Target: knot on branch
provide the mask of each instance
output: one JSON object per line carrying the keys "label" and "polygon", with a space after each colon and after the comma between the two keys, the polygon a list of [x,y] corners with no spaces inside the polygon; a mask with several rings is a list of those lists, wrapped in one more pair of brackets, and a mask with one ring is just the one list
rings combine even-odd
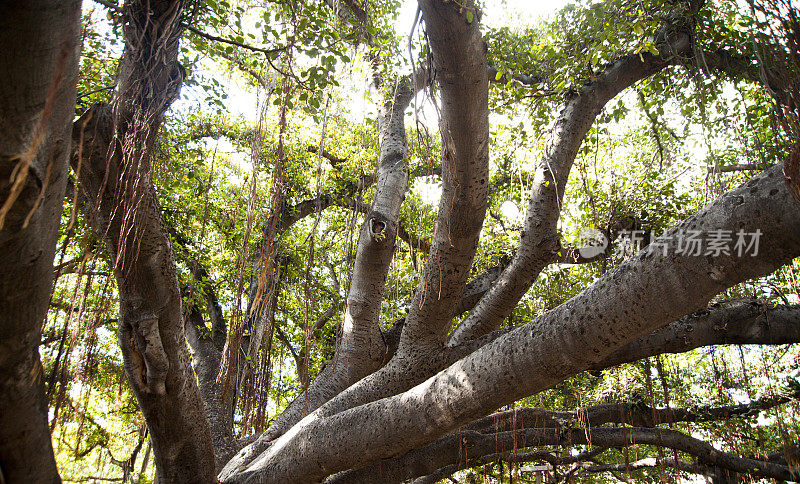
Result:
{"label": "knot on branch", "polygon": [[370,238],[375,242],[379,244],[391,244],[394,240],[397,233],[397,229],[396,224],[391,221],[381,214],[377,212],[373,211],[367,219],[367,228]]}
{"label": "knot on branch", "polygon": [[669,53],[675,55],[685,51],[692,45],[694,38],[694,28],[690,18],[685,16],[679,16],[666,19],[661,27],[655,34],[653,40],[656,47],[662,53]]}

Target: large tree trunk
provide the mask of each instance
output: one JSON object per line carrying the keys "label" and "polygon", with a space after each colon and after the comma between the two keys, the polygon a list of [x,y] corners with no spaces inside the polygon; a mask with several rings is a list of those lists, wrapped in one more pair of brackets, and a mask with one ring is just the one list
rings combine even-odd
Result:
{"label": "large tree trunk", "polygon": [[0,3],[0,64],[3,74],[0,86],[0,208],[0,251],[3,261],[0,265],[0,482],[59,482],[47,421],[47,405],[44,395],[43,373],[38,351],[42,324],[47,311],[52,284],[53,262],[66,180],[66,163],[70,148],[70,127],[74,108],[77,68],[80,0],[64,1],[21,1]]}
{"label": "large tree trunk", "polygon": [[115,98],[112,104],[94,106],[75,123],[73,139],[84,142],[71,162],[81,173],[81,186],[88,201],[90,221],[103,237],[111,255],[119,291],[120,311],[118,334],[123,355],[126,375],[143,413],[150,433],[159,479],[165,482],[215,482],[215,468],[209,428],[187,352],[179,287],[171,246],[150,176],[154,145],[163,114],[178,95],[182,76],[177,60],[178,43],[188,11],[183,0],[128,2],[122,10],[126,46],[120,64]]}

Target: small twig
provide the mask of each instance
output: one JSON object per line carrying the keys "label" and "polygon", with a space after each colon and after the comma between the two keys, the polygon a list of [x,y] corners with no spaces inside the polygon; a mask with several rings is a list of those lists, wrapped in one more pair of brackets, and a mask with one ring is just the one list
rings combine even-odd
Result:
{"label": "small twig", "polygon": [[288,46],[283,46],[270,49],[266,49],[245,44],[234,40],[216,36],[206,33],[192,26],[188,25],[186,29],[201,37],[214,41],[236,46],[249,50],[266,54],[273,54],[281,52],[285,50]]}
{"label": "small twig", "polygon": [[80,94],[77,96],[76,100],[80,100],[93,94],[95,94],[103,91],[115,89],[116,85],[110,85],[105,87],[93,90],[86,93]]}

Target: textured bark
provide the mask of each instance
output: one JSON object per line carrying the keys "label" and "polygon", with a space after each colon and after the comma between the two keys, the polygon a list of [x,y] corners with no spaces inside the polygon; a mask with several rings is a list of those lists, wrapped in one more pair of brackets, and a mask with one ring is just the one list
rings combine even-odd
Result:
{"label": "textured bark", "polygon": [[584,138],[606,103],[627,88],[639,81],[678,61],[676,52],[689,47],[689,38],[685,35],[675,35],[667,45],[663,43],[658,47],[662,55],[629,55],[614,62],[600,74],[595,82],[590,82],[569,100],[559,116],[551,138],[538,164],[520,238],[519,246],[510,264],[489,291],[450,336],[449,345],[456,345],[481,336],[497,328],[531,286],[542,270],[553,261],[561,247],[557,224],[563,202],[565,188],[572,165]]}
{"label": "textured bark", "polygon": [[74,137],[85,141],[82,160],[81,186],[89,200],[99,199],[101,203],[93,224],[105,235],[105,241],[113,259],[123,250],[128,256],[137,255],[131,262],[115,270],[120,296],[119,337],[125,363],[126,374],[144,415],[150,432],[159,477],[171,482],[211,482],[214,474],[213,453],[208,425],[189,363],[181,310],[180,293],[170,244],[153,188],[149,181],[142,185],[141,200],[137,208],[136,239],[128,239],[125,247],[118,247],[122,224],[115,195],[120,177],[119,158],[106,156],[113,141],[113,115],[109,106],[97,106],[77,122]]}
{"label": "textured bark", "polygon": [[238,449],[233,436],[233,420],[232,397],[228,394],[223,400],[222,384],[217,382],[217,378],[223,353],[216,346],[199,310],[192,308],[189,312],[185,322],[186,338],[193,352],[193,368],[196,375],[199,394],[205,409],[205,415],[209,425],[215,460],[215,468],[220,469]]}
{"label": "textured bark", "polygon": [[[702,464],[709,467],[762,477],[772,478],[780,480],[796,480],[798,476],[791,467],[763,460],[737,456],[717,449],[703,441],[671,429],[626,427],[622,428],[601,428],[588,431],[584,428],[564,429],[542,429],[536,428],[498,433],[489,435],[468,431],[461,436],[463,453],[467,455],[490,455],[497,458],[508,458],[513,455],[512,451],[498,453],[497,449],[512,449],[516,442],[518,446],[556,446],[587,445],[602,448],[621,448],[636,445],[654,445],[676,450],[693,456]],[[467,462],[473,465],[479,465],[487,461],[479,457]],[[446,470],[451,473],[464,467],[454,464]],[[436,482],[428,479],[419,479],[413,483]],[[440,477],[445,477],[450,474],[446,473]],[[397,482],[390,480],[380,482]]]}
{"label": "textured bark", "polygon": [[[38,352],[42,324],[47,311],[53,276],[52,267],[65,187],[67,162],[71,143],[70,128],[74,106],[77,71],[80,1],[21,1],[0,3],[0,62],[4,78],[0,86],[0,204],[6,212],[0,228],[0,252],[3,260],[0,264],[0,482],[60,482],[52,449],[47,421],[48,409],[44,394],[43,371]],[[29,171],[19,170],[16,175],[23,181],[18,197],[7,209],[14,182],[11,175],[26,162],[30,163]]]}
{"label": "textured bark", "polygon": [[758,300],[737,300],[711,306],[707,309],[686,316],[670,324],[619,349],[595,365],[594,369],[601,369],[665,353],[682,353],[698,347],[725,344],[790,344],[800,342],[800,307],[779,305],[773,308]]}
{"label": "textured bark", "polygon": [[221,468],[238,449],[233,434],[233,397],[223,392],[223,385],[216,381],[222,359],[222,352],[227,334],[227,323],[218,300],[216,289],[210,282],[211,277],[206,267],[190,252],[191,242],[173,226],[168,226],[168,233],[182,249],[178,253],[178,259],[185,263],[191,272],[195,283],[203,281],[202,287],[183,288],[184,291],[201,291],[206,303],[209,325],[205,322],[203,313],[195,306],[184,309],[186,339],[192,352],[192,367],[197,378],[198,390],[205,409],[205,413],[209,424],[217,469]]}
{"label": "textured bark", "polygon": [[150,433],[159,479],[165,482],[214,482],[214,460],[208,423],[188,359],[176,268],[166,228],[150,177],[150,167],[155,139],[163,114],[178,95],[182,75],[177,62],[178,42],[186,13],[184,1],[128,2],[123,9],[123,29],[126,45],[120,64],[115,98],[113,104],[94,106],[75,123],[73,141],[84,141],[72,161],[75,167],[81,166],[81,187],[89,203],[90,222],[102,235],[114,263],[120,301],[120,312],[118,332],[126,374],[145,418]]}
{"label": "textured bark", "polygon": [[[489,188],[488,151],[489,131],[487,47],[480,33],[479,13],[474,3],[470,1],[459,4],[446,4],[436,1],[420,1],[420,6],[430,42],[442,105],[440,124],[443,150],[442,159],[442,191],[432,245],[420,284],[413,298],[397,353],[390,364],[400,368],[415,364],[441,349],[468,277],[486,212]],[[467,20],[467,11],[475,21]]]}
{"label": "textured bark", "polygon": [[[800,343],[800,307],[780,305],[774,307],[757,300],[736,300],[718,304],[712,304],[709,308],[689,314],[649,334],[636,339],[595,364],[589,369],[600,370],[649,357],[667,353],[680,353],[704,346],[719,345],[774,345]],[[464,357],[515,329],[507,328],[496,331],[477,339],[447,349],[444,360],[448,365]]]}
{"label": "textured bark", "polygon": [[350,385],[380,368],[386,358],[386,348],[378,323],[378,318],[387,275],[395,248],[400,207],[405,196],[409,177],[406,149],[404,112],[411,100],[417,83],[407,76],[399,80],[390,90],[391,96],[384,106],[379,121],[379,139],[380,151],[375,195],[370,212],[366,216],[360,231],[353,273],[347,299],[341,338],[334,357],[304,392],[297,396],[269,428],[253,443],[240,451],[223,469],[221,476],[232,476],[268,448],[272,440],[281,435],[307,414],[333,398]]}
{"label": "textured bark", "polygon": [[[780,167],[776,166],[727,194],[667,232],[657,243],[666,245],[668,251],[644,250],[604,276],[576,297],[526,325],[503,336],[408,391],[350,409],[327,418],[307,417],[230,482],[265,481],[314,481],[341,470],[358,467],[417,448],[502,405],[543,390],[572,375],[590,367],[639,336],[651,332],[690,311],[706,304],[710,298],[738,282],[768,274],[800,254],[800,212],[786,187]],[[690,257],[676,253],[676,234],[686,230],[742,230],[749,233],[761,230],[761,245],[757,255],[740,257],[735,254],[716,257]],[[359,422],[358,432],[351,432],[353,422]]]}

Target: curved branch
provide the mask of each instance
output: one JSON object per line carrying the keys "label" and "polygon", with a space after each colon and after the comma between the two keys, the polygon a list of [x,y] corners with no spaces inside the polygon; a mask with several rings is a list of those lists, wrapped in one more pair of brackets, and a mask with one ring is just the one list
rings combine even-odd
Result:
{"label": "curved branch", "polygon": [[679,61],[676,53],[689,48],[688,36],[682,35],[670,39],[670,44],[658,46],[663,55],[631,55],[623,57],[610,65],[591,82],[581,88],[567,103],[558,119],[551,138],[538,165],[521,235],[518,249],[511,263],[495,285],[453,332],[449,341],[449,345],[456,345],[481,336],[495,329],[513,309],[538,276],[542,269],[552,262],[554,257],[561,249],[557,226],[566,185],[572,165],[584,138],[604,106],[615,96],[640,80],[651,76],[662,69]]}
{"label": "curved branch", "polygon": [[409,173],[406,157],[406,142],[404,112],[415,92],[411,76],[399,79],[392,90],[390,99],[385,103],[379,120],[380,149],[376,191],[371,208],[361,227],[351,283],[348,293],[340,343],[332,360],[309,386],[307,391],[293,400],[289,406],[258,439],[235,456],[223,469],[220,477],[233,476],[269,447],[272,440],[281,435],[310,411],[316,409],[356,381],[372,373],[385,362],[386,347],[378,323],[378,319],[386,278],[395,248],[400,208],[407,188]]}

